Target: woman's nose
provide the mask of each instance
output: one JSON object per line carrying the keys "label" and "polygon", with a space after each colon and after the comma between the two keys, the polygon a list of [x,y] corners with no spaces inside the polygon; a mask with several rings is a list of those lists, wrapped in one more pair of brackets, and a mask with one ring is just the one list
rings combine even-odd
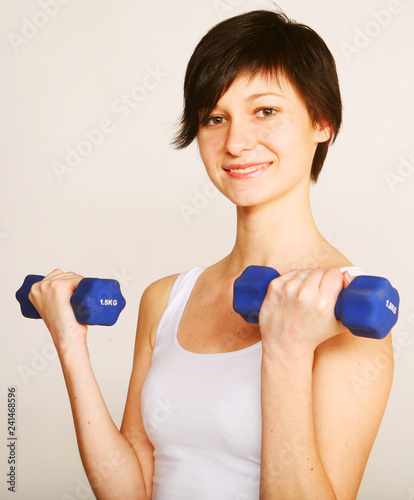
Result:
{"label": "woman's nose", "polygon": [[249,125],[240,121],[233,120],[229,124],[227,132],[226,141],[225,145],[227,150],[231,155],[236,157],[241,156],[243,152],[248,151],[253,149],[255,145],[255,139],[253,131]]}

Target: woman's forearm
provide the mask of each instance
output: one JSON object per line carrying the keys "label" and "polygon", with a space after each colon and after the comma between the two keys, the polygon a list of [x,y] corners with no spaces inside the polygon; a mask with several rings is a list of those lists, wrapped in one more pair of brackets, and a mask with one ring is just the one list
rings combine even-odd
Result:
{"label": "woman's forearm", "polygon": [[126,499],[145,499],[149,498],[137,456],[133,448],[115,425],[107,409],[92,369],[87,346],[85,341],[74,346],[59,355],[70,400],[80,454],[84,468],[97,499],[102,500],[119,498]]}
{"label": "woman's forearm", "polygon": [[312,500],[319,498],[327,500],[336,498],[320,457],[315,435],[312,399],[312,375],[313,355],[300,359],[292,359],[280,352],[267,353],[264,348],[262,363],[262,446],[261,469],[261,500],[280,499],[291,499]]}

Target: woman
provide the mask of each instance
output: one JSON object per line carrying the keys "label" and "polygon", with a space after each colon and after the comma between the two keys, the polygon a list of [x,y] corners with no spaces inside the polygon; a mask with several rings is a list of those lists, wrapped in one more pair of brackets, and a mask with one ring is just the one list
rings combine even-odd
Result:
{"label": "woman", "polygon": [[[390,347],[390,335],[378,342],[353,336],[333,315],[338,294],[359,271],[346,257],[325,241],[315,225],[309,202],[309,184],[318,178],[330,143],[334,140],[341,124],[341,101],[334,60],[325,44],[313,30],[290,20],[280,12],[256,11],[226,20],[212,29],[199,43],[189,63],[184,88],[185,104],[181,128],[175,144],[183,148],[197,138],[201,157],[212,183],[237,206],[237,235],[233,251],[217,264],[161,279],[145,289],[140,306],[133,367],[122,426],[119,432],[109,414],[92,371],[86,343],[87,327],[77,324],[68,300],[82,277],[56,269],[32,289],[30,297],[51,332],[60,358],[70,398],[81,457],[92,487],[98,499],[265,499],[354,499],[387,403],[394,372],[391,361],[360,393],[351,380],[361,375],[362,366]],[[232,309],[233,280],[250,264],[274,266],[282,275],[271,282],[260,312],[259,325],[248,324]]]}

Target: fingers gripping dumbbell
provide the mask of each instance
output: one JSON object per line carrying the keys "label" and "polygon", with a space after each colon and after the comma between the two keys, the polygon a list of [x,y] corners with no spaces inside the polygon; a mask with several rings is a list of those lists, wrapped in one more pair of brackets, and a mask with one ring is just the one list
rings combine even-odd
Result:
{"label": "fingers gripping dumbbell", "polygon": [[[125,306],[126,302],[122,295],[118,281],[111,279],[87,278],[83,278],[79,283],[70,300],[76,319],[80,324],[110,326],[114,325]],[[42,280],[45,276],[35,275],[27,275],[22,286],[16,293],[16,299],[20,302],[22,315],[28,318],[39,319],[40,315],[29,299],[29,295],[32,285],[37,282]]]}
{"label": "fingers gripping dumbbell", "polygon": [[[340,292],[335,307],[335,317],[356,336],[381,339],[385,337],[396,323],[398,318],[399,298],[398,291],[392,287],[388,280],[381,277],[361,275],[354,278],[348,286]],[[247,321],[251,323],[258,323],[259,312],[263,301],[266,295],[269,283],[280,275],[275,269],[264,266],[248,266],[241,275],[235,281],[234,286],[233,309]]]}

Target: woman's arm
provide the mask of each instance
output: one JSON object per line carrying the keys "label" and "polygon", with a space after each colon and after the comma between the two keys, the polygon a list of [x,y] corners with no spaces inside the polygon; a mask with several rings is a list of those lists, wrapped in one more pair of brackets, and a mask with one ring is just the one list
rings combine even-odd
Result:
{"label": "woman's arm", "polygon": [[80,345],[60,356],[61,363],[71,405],[79,451],[86,474],[97,499],[101,500],[121,498],[130,499],[150,499],[149,486],[151,478],[145,477],[141,469],[137,454],[127,439],[120,432],[113,421],[108,411],[93,373],[86,345]]}
{"label": "woman's arm", "polygon": [[[114,423],[107,409],[91,367],[86,338],[87,328],[77,323],[70,305],[69,299],[82,277],[75,274],[55,270],[42,281],[32,287],[30,298],[44,320],[53,338],[61,363],[71,405],[80,454],[85,470],[94,493],[99,500],[112,499],[151,499],[152,481],[152,446],[147,439],[142,438],[138,443],[128,439],[129,432],[121,433]],[[153,333],[152,328],[157,320],[151,316],[155,310],[160,311],[163,305],[152,306],[152,301],[158,298],[162,298],[158,286],[157,293],[153,293],[154,286],[150,286],[144,294],[140,306],[140,315],[138,323],[133,375],[131,382],[138,394],[150,363],[152,351],[148,340]],[[140,414],[136,414],[136,420],[140,421]],[[135,376],[138,371],[140,376]]]}
{"label": "woman's arm", "polygon": [[[262,375],[262,418],[263,422],[261,496],[263,500],[272,498],[329,499],[355,499],[364,469],[383,415],[391,386],[393,370],[391,340],[389,336],[382,341],[358,338],[347,331],[338,335],[343,328],[333,316],[333,308],[342,285],[342,277],[337,270],[318,270],[287,273],[280,281],[276,280],[270,289],[260,319],[263,344]],[[363,383],[366,367],[374,366],[380,355],[382,360],[382,369]]]}

